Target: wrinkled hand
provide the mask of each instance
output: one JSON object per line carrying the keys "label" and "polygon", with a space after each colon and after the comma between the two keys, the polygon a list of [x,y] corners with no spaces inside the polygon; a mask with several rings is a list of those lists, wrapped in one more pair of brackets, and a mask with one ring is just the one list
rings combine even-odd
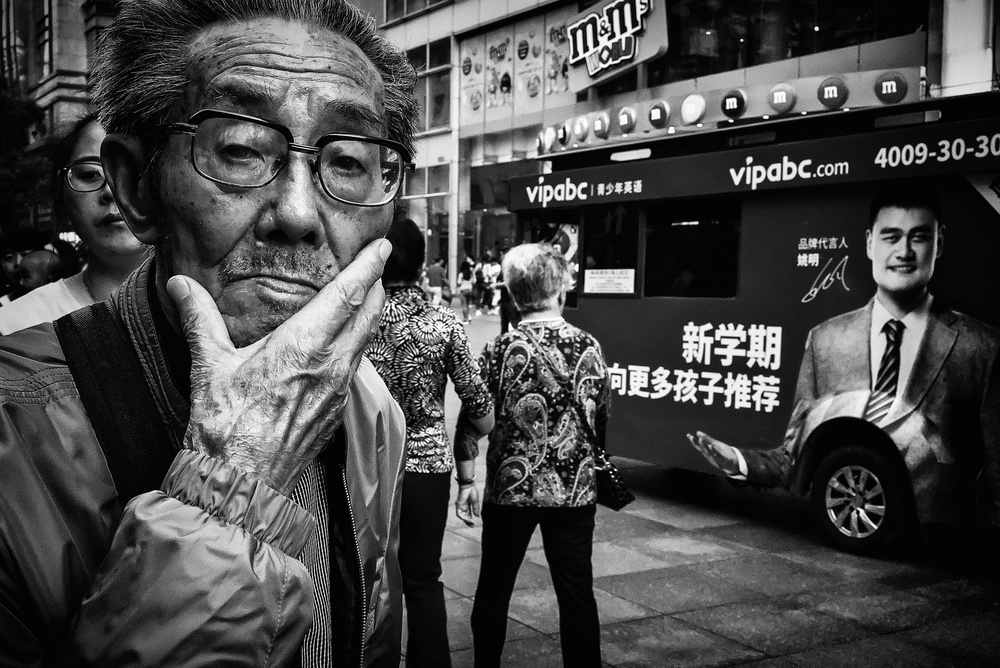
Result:
{"label": "wrinkled hand", "polygon": [[473,517],[480,517],[481,511],[481,503],[478,488],[474,483],[463,487],[459,486],[458,496],[455,505],[456,516],[470,527],[474,526]]}
{"label": "wrinkled hand", "polygon": [[734,448],[714,438],[699,430],[695,435],[687,434],[688,441],[713,465],[728,475],[740,475],[739,461]]}
{"label": "wrinkled hand", "polygon": [[184,441],[186,447],[221,459],[258,477],[281,494],[289,495],[299,477],[331,439],[342,420],[350,385],[370,336],[378,322],[385,297],[379,277],[392,245],[382,239],[370,243],[354,260],[297,313],[264,338],[244,348],[235,348],[214,300],[202,286],[187,276],[173,276],[166,287],[178,308],[184,333],[191,350],[191,415]]}

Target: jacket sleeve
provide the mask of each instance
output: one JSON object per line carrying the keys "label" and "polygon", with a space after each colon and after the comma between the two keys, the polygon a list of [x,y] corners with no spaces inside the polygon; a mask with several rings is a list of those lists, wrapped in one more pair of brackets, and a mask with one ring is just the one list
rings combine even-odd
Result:
{"label": "jacket sleeve", "polygon": [[295,656],[312,621],[313,585],[304,566],[296,559],[315,527],[315,519],[298,505],[250,475],[222,461],[190,450],[177,454],[160,491],[143,494],[128,503],[110,549],[77,616],[71,652],[89,666],[193,666],[226,665],[280,666],[288,664]]}
{"label": "jacket sleeve", "polygon": [[450,322],[451,328],[450,353],[445,360],[447,373],[452,380],[457,394],[461,400],[464,414],[472,418],[480,418],[493,412],[493,403],[489,392],[481,376],[479,367],[473,356],[468,339],[463,326],[453,317]]}
{"label": "jacket sleeve", "polygon": [[812,331],[808,337],[797,380],[793,409],[786,432],[783,444],[768,450],[740,450],[748,467],[746,479],[750,484],[768,487],[787,486],[790,482],[790,476],[801,447],[803,419],[817,398],[813,344],[813,336]]}
{"label": "jacket sleeve", "polygon": [[980,422],[984,447],[984,466],[978,488],[981,497],[978,510],[982,516],[981,520],[993,527],[994,530],[1000,529],[1000,357],[1000,353],[995,353],[990,363],[990,371],[980,411]]}

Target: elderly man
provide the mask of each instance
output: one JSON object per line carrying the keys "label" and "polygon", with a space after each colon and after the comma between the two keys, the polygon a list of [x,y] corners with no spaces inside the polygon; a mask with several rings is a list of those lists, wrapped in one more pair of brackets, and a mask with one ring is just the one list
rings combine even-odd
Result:
{"label": "elderly man", "polygon": [[94,77],[101,120],[110,133],[101,151],[107,177],[132,232],[156,252],[110,300],[0,340],[0,665],[398,665],[400,585],[395,553],[404,439],[403,416],[363,352],[385,299],[379,278],[390,247],[384,236],[409,157],[415,106],[412,67],[353,6],[336,0],[124,0],[117,20],[102,36]]}

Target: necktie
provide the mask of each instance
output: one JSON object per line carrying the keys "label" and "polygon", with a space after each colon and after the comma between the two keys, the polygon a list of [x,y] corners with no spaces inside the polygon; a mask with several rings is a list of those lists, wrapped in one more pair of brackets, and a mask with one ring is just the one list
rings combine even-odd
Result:
{"label": "necktie", "polygon": [[887,415],[896,395],[900,363],[900,344],[903,332],[903,323],[897,320],[888,320],[883,328],[887,341],[886,347],[881,360],[877,377],[865,411],[864,419],[876,424]]}

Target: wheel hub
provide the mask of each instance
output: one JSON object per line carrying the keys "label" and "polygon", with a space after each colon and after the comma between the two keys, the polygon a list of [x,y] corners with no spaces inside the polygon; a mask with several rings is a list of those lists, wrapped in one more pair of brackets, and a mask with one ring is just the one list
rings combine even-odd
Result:
{"label": "wheel hub", "polygon": [[851,538],[862,539],[870,537],[881,528],[885,520],[886,506],[885,492],[879,479],[870,469],[860,465],[849,465],[838,469],[828,480],[825,492],[825,502],[828,519],[839,532]]}

